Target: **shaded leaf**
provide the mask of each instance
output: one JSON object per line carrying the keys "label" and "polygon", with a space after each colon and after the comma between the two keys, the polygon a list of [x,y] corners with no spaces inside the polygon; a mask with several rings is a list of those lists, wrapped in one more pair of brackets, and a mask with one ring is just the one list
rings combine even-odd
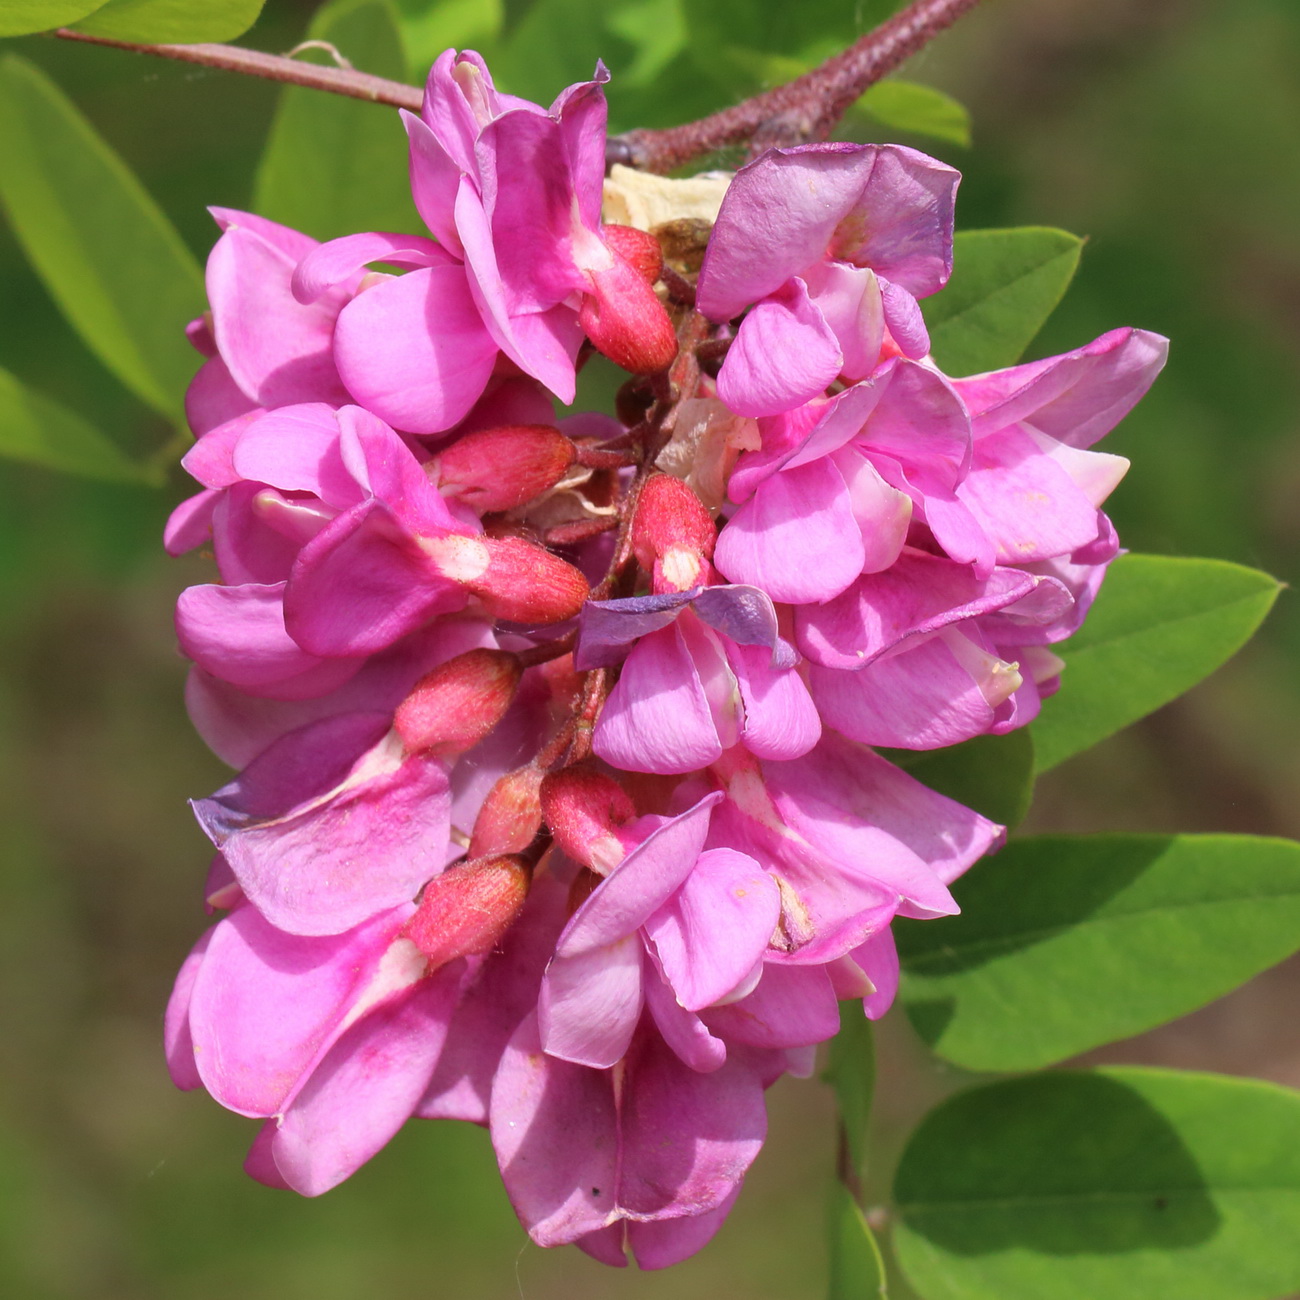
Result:
{"label": "shaded leaf", "polygon": [[[407,139],[396,111],[390,108],[298,87],[284,89],[257,176],[254,211],[324,240],[364,230],[425,231],[411,200],[407,166]],[[335,0],[321,9],[309,27],[308,37],[332,43],[358,70],[400,81],[409,79],[396,13],[389,0]]]}
{"label": "shaded leaf", "polygon": [[0,8],[0,38],[45,31],[74,22],[102,6],[105,0],[6,0]]}
{"label": "shaded leaf", "polygon": [[958,232],[954,244],[954,272],[948,285],[938,294],[924,300],[921,306],[930,332],[934,359],[947,374],[962,376],[1014,365],[1062,298],[1077,268],[1083,241],[1065,231],[1043,227],[1016,228]]}
{"label": "shaded leaf", "polygon": [[880,750],[883,755],[929,787],[1008,827],[1018,825],[1028,811],[1032,797],[1036,770],[1033,739],[1028,728],[1023,727],[1003,735],[981,736],[953,746],[930,751]]}
{"label": "shaded leaf", "polygon": [[888,127],[932,137],[966,147],[971,145],[971,121],[969,111],[958,101],[934,88],[903,80],[887,79],[869,88],[857,101],[857,106]]}
{"label": "shaded leaf", "polygon": [[1266,616],[1280,589],[1278,581],[1263,572],[1218,560],[1128,554],[1114,561],[1085,624],[1068,642],[1054,648],[1066,662],[1060,692],[1044,701],[1040,716],[1032,725],[1040,774],[1176,698],[1214,671],[1244,645]]}
{"label": "shaded leaf", "polygon": [[973,1070],[1026,1070],[1048,1065],[1115,1039],[1132,1036],[1208,1003],[1300,949],[1300,844],[1285,840],[1228,835],[1105,835],[1036,837],[1013,842],[955,884],[961,915],[929,922],[901,921],[894,925],[905,975],[901,997],[918,1032],[944,1058]]}
{"label": "shaded leaf", "polygon": [[872,1027],[862,1010],[861,1002],[854,1000],[841,1004],[841,1029],[831,1043],[826,1078],[835,1091],[850,1166],[859,1180],[864,1176],[867,1138],[875,1080],[875,1059]]}
{"label": "shaded leaf", "polygon": [[171,224],[119,157],[41,71],[12,54],[0,64],[0,194],[21,244],[64,315],[105,365],[142,400],[167,415],[180,415],[184,390],[200,360],[185,341],[184,324],[204,308],[203,280],[199,267]]}
{"label": "shaded leaf", "polygon": [[247,31],[254,24],[266,0],[109,0],[87,18],[75,24],[76,29],[90,34],[128,41],[148,43],[193,43],[229,41]]}
{"label": "shaded leaf", "polygon": [[1211,1075],[1129,1068],[1083,1073],[1053,1073],[997,1083],[961,1094],[932,1111],[916,1130],[902,1157],[894,1186],[900,1217],[893,1240],[908,1281],[928,1300],[1269,1300],[1300,1289],[1300,1095],[1272,1084]]}
{"label": "shaded leaf", "polygon": [[832,1192],[830,1274],[828,1292],[829,1300],[869,1300],[873,1297],[887,1297],[885,1266],[877,1243],[860,1207],[844,1185],[837,1183]]}
{"label": "shaded leaf", "polygon": [[26,387],[9,372],[0,369],[0,456],[81,476],[118,482],[156,483],[157,476],[129,458],[92,425],[52,400]]}

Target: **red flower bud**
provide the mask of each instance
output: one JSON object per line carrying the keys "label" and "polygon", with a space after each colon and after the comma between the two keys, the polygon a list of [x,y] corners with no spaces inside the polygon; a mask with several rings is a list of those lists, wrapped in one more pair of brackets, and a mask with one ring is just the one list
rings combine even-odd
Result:
{"label": "red flower bud", "polygon": [[556,428],[543,425],[514,425],[480,430],[466,435],[438,455],[436,462],[440,487],[481,513],[511,509],[533,499],[560,480],[574,460],[574,444]]}
{"label": "red flower bud", "polygon": [[595,347],[616,364],[635,374],[653,374],[667,369],[676,357],[678,346],[675,330],[665,308],[638,270],[614,251],[614,266],[608,269],[589,272],[592,289],[582,297],[579,322]]}
{"label": "red flower bud", "polygon": [[545,771],[539,767],[528,765],[507,773],[496,782],[484,800],[475,821],[468,852],[472,858],[495,854],[520,853],[529,847],[540,830],[542,815],[539,793]]}
{"label": "red flower bud", "polygon": [[654,285],[661,275],[663,266],[663,253],[659,241],[649,232],[625,225],[609,224],[601,226],[600,235],[606,246],[639,273],[649,285]]}
{"label": "red flower bud", "polygon": [[416,911],[403,927],[402,936],[413,942],[428,959],[429,973],[461,956],[490,952],[518,917],[524,905],[530,882],[530,870],[521,859],[509,855],[475,859],[450,868],[428,882]]}
{"label": "red flower bud", "polygon": [[536,543],[520,538],[483,538],[480,543],[487,549],[489,561],[484,572],[465,582],[466,587],[478,597],[491,617],[513,622],[540,624],[560,622],[576,615],[589,594],[589,584],[580,571]]}
{"label": "red flower bud", "polygon": [[629,796],[613,779],[589,768],[571,767],[549,774],[542,783],[540,795],[544,816],[556,842],[568,856],[603,875],[613,868],[627,853],[615,829],[635,817],[636,810]]}
{"label": "red flower bud", "polygon": [[660,585],[672,590],[685,590],[706,579],[706,562],[712,556],[716,540],[716,525],[700,499],[682,480],[667,474],[656,474],[646,481],[638,499],[632,534],[633,545],[638,561],[645,569],[653,571]]}
{"label": "red flower bud", "polygon": [[516,656],[505,651],[478,649],[459,655],[436,668],[420,680],[395,711],[394,726],[407,752],[432,752],[440,756],[452,756],[472,748],[498,724],[512,701],[523,671]]}

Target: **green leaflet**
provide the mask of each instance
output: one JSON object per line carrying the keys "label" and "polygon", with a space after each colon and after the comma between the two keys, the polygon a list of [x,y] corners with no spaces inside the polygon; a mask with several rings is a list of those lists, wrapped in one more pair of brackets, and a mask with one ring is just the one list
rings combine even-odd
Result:
{"label": "green leaflet", "polygon": [[476,49],[491,61],[504,19],[503,0],[397,0],[400,28],[411,64],[423,77],[437,56],[447,48]]}
{"label": "green leaflet", "polygon": [[27,255],[67,319],[108,368],[149,405],[170,416],[180,417],[184,390],[200,360],[185,341],[183,326],[205,306],[201,271],[171,224],[119,157],[43,73],[14,54],[0,62],[0,196]]}
{"label": "green leaflet", "polygon": [[933,921],[899,921],[894,925],[905,975],[901,998],[916,1029],[940,1056],[971,1070],[1019,1071],[1045,1066],[1111,1041],[1137,1034],[1207,1003],[1300,949],[1300,844],[1285,840],[1231,835],[1107,835],[1047,836],[1018,840],[982,863],[953,887],[962,914]]}
{"label": "green leaflet", "polygon": [[871,1300],[875,1297],[887,1297],[885,1268],[879,1247],[862,1211],[846,1188],[837,1182],[832,1190],[830,1274],[828,1292],[829,1300]]}
{"label": "green leaflet", "polygon": [[1034,743],[1029,729],[1023,727],[1001,736],[981,736],[954,746],[929,751],[881,750],[882,754],[925,785],[1008,827],[1015,827],[1027,814],[1032,797],[1035,777]]}
{"label": "green leaflet", "polygon": [[0,38],[44,31],[66,25],[84,17],[104,4],[105,0],[5,0],[0,9]]}
{"label": "green leaflet", "polygon": [[958,232],[954,242],[954,271],[949,284],[939,293],[922,301],[922,310],[930,331],[933,356],[945,374],[962,376],[1014,365],[1062,298],[1077,268],[1082,240],[1064,231],[1043,227],[1015,228]]}
{"label": "green leaflet", "polygon": [[76,29],[94,35],[135,42],[152,43],[192,43],[229,41],[247,31],[258,18],[266,0],[109,0],[87,18],[75,24]]}
{"label": "green leaflet", "polygon": [[958,1095],[930,1113],[909,1141],[894,1184],[899,1218],[893,1241],[909,1282],[928,1300],[1273,1300],[1300,1288],[1300,1095],[1272,1084],[1211,1075],[1131,1068],[1082,1073],[1052,1073],[993,1084]]}
{"label": "green leaflet", "polygon": [[968,148],[971,143],[971,121],[969,111],[955,99],[934,88],[903,80],[889,79],[872,86],[857,100],[857,106],[887,127],[928,136]]}
{"label": "green leaflet", "polygon": [[118,482],[157,483],[157,477],[146,468],[131,460],[100,432],[80,417],[52,400],[29,389],[7,371],[0,370],[0,456],[86,477]]}
{"label": "green leaflet", "polygon": [[1240,649],[1262,622],[1281,588],[1278,581],[1265,573],[1223,561],[1132,554],[1119,557],[1111,566],[1098,598],[1081,630],[1057,650],[1066,662],[1060,692],[1044,701],[1042,713],[1032,725],[1039,773],[1044,772],[1174,699],[1208,675]]}
{"label": "green leaflet", "polygon": [[[395,109],[291,86],[283,91],[267,145],[259,166],[253,207],[258,213],[324,240],[366,230],[425,232],[411,200],[407,168],[407,138]],[[331,42],[358,70],[400,81],[410,79],[395,11],[389,0],[336,0],[319,10],[308,32],[309,38]]]}

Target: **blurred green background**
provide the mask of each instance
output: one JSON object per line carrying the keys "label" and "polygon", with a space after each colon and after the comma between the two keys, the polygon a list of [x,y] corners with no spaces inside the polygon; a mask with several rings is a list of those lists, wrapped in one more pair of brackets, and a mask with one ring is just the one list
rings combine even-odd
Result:
{"label": "blurred green background", "polygon": [[[207,578],[204,561],[162,557],[159,529],[185,488],[178,474],[164,492],[101,485],[0,462],[0,810],[0,1292],[15,1297],[110,1300],[340,1300],[373,1295],[541,1300],[577,1295],[791,1300],[824,1290],[823,1197],[833,1160],[832,1107],[820,1082],[783,1082],[772,1093],[772,1136],[735,1213],[712,1247],[668,1275],[614,1274],[571,1250],[544,1252],[527,1243],[503,1196],[485,1134],[465,1126],[414,1124],[347,1185],[314,1202],[258,1187],[239,1168],[254,1126],[170,1085],[160,1058],[161,1015],[175,968],[206,923],[198,899],[208,853],[184,803],[226,777],[187,726],[169,608],[182,585]],[[1112,511],[1131,549],[1230,557],[1292,579],[1300,533],[1300,367],[1300,10],[1288,0],[989,0],[903,70],[971,108],[973,148],[905,137],[963,169],[959,225],[1057,224],[1089,238],[1079,278],[1033,351],[1060,352],[1121,323],[1155,328],[1174,339],[1168,371],[1107,446],[1135,462]],[[871,27],[888,3],[658,0],[598,7],[585,0],[404,0],[413,63],[452,39],[488,50],[507,87],[543,99],[605,57],[615,125],[664,124],[722,104],[727,94],[784,75],[835,46],[830,32]],[[1285,592],[1263,636],[1193,694],[1043,780],[1032,829],[1231,830],[1300,836],[1300,610]],[[200,260],[215,236],[204,205],[247,206],[279,90],[268,84],[42,37],[7,43],[47,71],[141,175]],[[167,440],[166,424],[123,392],[65,324],[0,221],[0,363],[142,454]],[[1243,1072],[1300,1085],[1299,967],[1288,963],[1193,1018],[1091,1056]],[[906,1126],[960,1075],[930,1066],[899,1015],[882,1026],[881,1175]],[[284,51],[301,38],[315,4],[273,0],[244,44]],[[859,114],[848,133],[885,139],[878,124]]]}

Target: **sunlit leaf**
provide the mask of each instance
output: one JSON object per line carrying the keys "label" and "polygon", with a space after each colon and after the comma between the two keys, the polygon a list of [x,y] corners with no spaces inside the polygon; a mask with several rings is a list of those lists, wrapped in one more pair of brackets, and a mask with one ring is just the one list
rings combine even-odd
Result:
{"label": "sunlit leaf", "polygon": [[171,224],[119,157],[42,72],[13,54],[0,64],[0,194],[21,244],[59,307],[88,345],[127,387],[164,414],[180,415],[184,390],[200,360],[185,341],[184,324],[204,308],[201,270]]}
{"label": "sunlit leaf", "polygon": [[971,123],[969,111],[958,101],[936,89],[908,81],[889,79],[872,86],[857,100],[857,105],[887,127],[928,136],[966,147],[971,145]]}
{"label": "sunlit leaf", "polygon": [[1002,1082],[961,1094],[930,1113],[907,1144],[894,1185],[899,1217],[893,1242],[910,1284],[928,1300],[1272,1300],[1300,1289],[1300,1094],[1271,1084],[1221,1076],[1130,1068],[1083,1073],[1051,1073]]}
{"label": "sunlit leaf", "polygon": [[5,0],[0,7],[0,38],[44,31],[66,25],[86,16],[104,4],[105,0]]}
{"label": "sunlit leaf", "polygon": [[961,376],[1014,365],[1062,298],[1077,267],[1083,241],[1068,232],[1044,227],[1015,228],[959,232],[955,238],[953,275],[948,285],[938,294],[924,300],[921,307],[930,330],[933,356],[945,373]]}
{"label": "sunlit leaf", "polygon": [[[410,198],[406,137],[395,109],[291,86],[284,90],[257,177],[254,211],[324,240],[364,230],[424,231]],[[336,0],[319,11],[308,32],[310,38],[330,43],[358,70],[404,82],[409,78],[395,12],[389,0]]]}
{"label": "sunlit leaf", "polygon": [[1048,1065],[1116,1039],[1132,1036],[1204,1005],[1300,949],[1300,844],[1285,840],[1228,835],[1110,835],[1048,836],[1018,840],[977,866],[953,887],[962,914],[928,922],[900,921],[894,926],[905,973],[901,998],[921,1036],[943,1057],[973,1070],[1026,1070]]}
{"label": "sunlit leaf", "polygon": [[1044,701],[1042,713],[1032,725],[1039,772],[1043,772],[1162,706],[1201,681],[1241,648],[1267,615],[1281,587],[1277,580],[1260,571],[1217,560],[1129,554],[1118,558],[1111,566],[1093,609],[1079,632],[1056,650],[1066,662],[1060,692]]}
{"label": "sunlit leaf", "polygon": [[492,60],[495,43],[501,32],[504,15],[502,0],[397,0],[400,26],[408,56],[414,68],[423,76],[439,53],[448,48],[474,48]]}
{"label": "sunlit leaf", "polygon": [[832,1191],[830,1273],[828,1291],[829,1300],[872,1300],[876,1297],[887,1297],[885,1268],[879,1247],[860,1207],[843,1184],[837,1184]]}
{"label": "sunlit leaf", "polygon": [[75,24],[76,29],[89,34],[142,43],[193,43],[229,41],[247,31],[254,24],[266,0],[109,0],[87,18]]}

